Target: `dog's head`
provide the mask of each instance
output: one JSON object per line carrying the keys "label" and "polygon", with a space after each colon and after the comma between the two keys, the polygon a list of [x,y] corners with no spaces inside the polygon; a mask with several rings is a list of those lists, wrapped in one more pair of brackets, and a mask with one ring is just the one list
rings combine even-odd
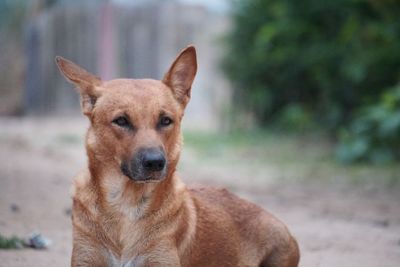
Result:
{"label": "dog's head", "polygon": [[[197,70],[196,53],[194,46],[189,46],[180,53],[173,63],[162,81],[146,79],[119,79],[104,81],[71,62],[60,57],[56,57],[56,62],[60,70],[67,79],[78,87],[81,97],[81,105],[83,113],[89,118],[91,124],[88,131],[86,143],[89,160],[93,164],[122,173],[126,177],[136,182],[153,182],[160,181],[174,171],[180,154],[181,144],[180,124],[186,106],[190,98],[191,87]],[[98,170],[99,166],[91,167]]]}

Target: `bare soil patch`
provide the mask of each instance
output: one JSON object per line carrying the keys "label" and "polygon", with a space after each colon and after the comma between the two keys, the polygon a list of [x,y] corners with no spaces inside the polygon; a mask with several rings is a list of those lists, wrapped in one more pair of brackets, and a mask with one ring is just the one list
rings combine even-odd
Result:
{"label": "bare soil patch", "polygon": [[[312,180],[308,181],[279,181],[271,179],[260,181],[240,176],[236,168],[225,166],[215,171],[199,163],[189,149],[183,155],[181,175],[186,182],[226,186],[238,194],[259,204],[286,222],[288,226],[299,241],[302,257],[300,266],[307,267],[312,266],[335,267],[339,266],[356,267],[398,267],[400,262],[400,193],[397,187],[389,187],[369,185],[357,186],[341,183]],[[69,193],[72,177],[87,164],[83,147],[83,138],[87,123],[82,119],[65,118],[61,119],[4,119],[0,120],[0,233],[6,235],[26,236],[35,231],[39,231],[54,241],[48,250],[23,249],[19,250],[0,250],[0,266],[68,266],[71,252],[70,198]],[[268,169],[270,163],[266,162],[264,170],[266,176],[270,177],[276,174],[276,167]]]}

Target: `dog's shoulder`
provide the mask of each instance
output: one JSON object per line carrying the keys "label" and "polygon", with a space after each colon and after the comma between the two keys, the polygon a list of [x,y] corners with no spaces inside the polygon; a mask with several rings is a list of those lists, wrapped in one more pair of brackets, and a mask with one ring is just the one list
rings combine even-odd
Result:
{"label": "dog's shoulder", "polygon": [[74,177],[72,186],[71,191],[71,196],[73,200],[73,210],[79,210],[77,209],[89,211],[94,214],[97,213],[97,203],[98,194],[91,178],[89,170],[84,170]]}
{"label": "dog's shoulder", "polygon": [[84,194],[84,191],[86,191],[90,188],[88,188],[90,185],[90,174],[88,170],[86,169],[82,170],[73,178],[73,183],[71,189],[71,195],[73,199],[78,198],[79,198],[80,195]]}

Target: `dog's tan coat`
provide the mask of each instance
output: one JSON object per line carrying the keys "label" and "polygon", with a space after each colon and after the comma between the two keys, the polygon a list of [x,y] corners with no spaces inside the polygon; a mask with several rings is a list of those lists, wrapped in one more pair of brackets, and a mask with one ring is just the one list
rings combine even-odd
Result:
{"label": "dog's tan coat", "polygon": [[[71,266],[202,266],[206,267],[241,266],[294,267],[298,265],[299,253],[296,242],[282,222],[257,206],[235,196],[224,189],[200,188],[188,189],[176,174],[176,169],[182,145],[180,126],[184,110],[190,98],[190,89],[197,70],[195,47],[190,46],[181,52],[162,81],[147,80],[118,79],[105,82],[71,62],[59,57],[55,60],[66,78],[77,86],[80,92],[83,113],[90,119],[91,125],[86,136],[86,146],[88,158],[88,169],[74,179],[73,192],[73,249]],[[169,167],[163,180],[155,183],[137,183],[124,176],[120,169],[121,162],[142,147],[160,146],[165,152]],[[134,130],[128,131],[112,124],[113,119],[122,114],[130,118],[134,125]],[[160,114],[166,114],[174,120],[172,125],[162,129],[156,127]]]}

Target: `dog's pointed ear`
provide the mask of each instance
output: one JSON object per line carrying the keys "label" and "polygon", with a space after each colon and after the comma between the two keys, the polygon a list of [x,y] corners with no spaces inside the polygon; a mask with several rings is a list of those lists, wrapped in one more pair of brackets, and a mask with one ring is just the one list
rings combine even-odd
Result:
{"label": "dog's pointed ear", "polygon": [[173,63],[168,71],[165,75],[163,79],[163,83],[170,87],[174,94],[176,99],[180,102],[184,108],[190,100],[191,92],[191,87],[197,71],[197,67],[196,50],[194,46],[189,46],[181,51]]}
{"label": "dog's pointed ear", "polygon": [[98,97],[100,96],[100,92],[98,88],[102,82],[100,78],[90,73],[81,67],[70,61],[59,56],[58,55],[55,59],[57,65],[59,69],[66,79],[78,87],[81,97],[81,105],[83,114],[89,116],[96,102]]}

